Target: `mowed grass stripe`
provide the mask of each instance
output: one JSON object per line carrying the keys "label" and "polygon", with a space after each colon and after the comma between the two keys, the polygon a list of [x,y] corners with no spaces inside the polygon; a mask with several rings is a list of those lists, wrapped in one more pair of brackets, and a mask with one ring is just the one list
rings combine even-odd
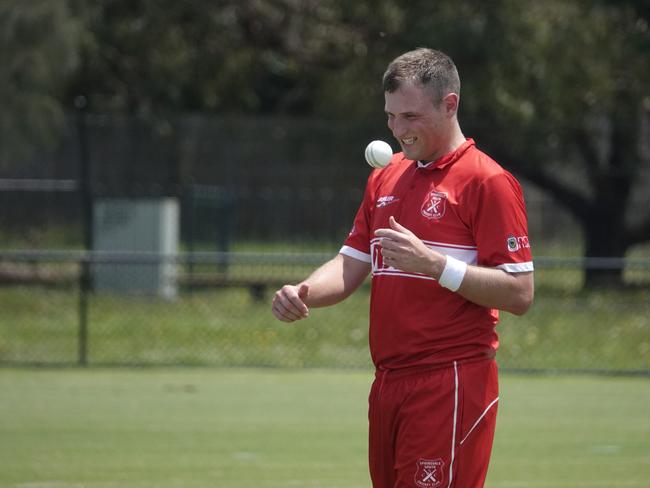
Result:
{"label": "mowed grass stripe", "polygon": [[[154,488],[217,486],[221,488],[255,487],[370,487],[366,461],[367,397],[372,375],[369,371],[234,369],[198,369],[72,369],[52,370],[0,369],[0,487],[76,487],[105,488],[121,486]],[[650,475],[650,421],[646,410],[650,402],[650,381],[641,378],[559,377],[502,375],[498,428],[487,487],[645,486]]]}

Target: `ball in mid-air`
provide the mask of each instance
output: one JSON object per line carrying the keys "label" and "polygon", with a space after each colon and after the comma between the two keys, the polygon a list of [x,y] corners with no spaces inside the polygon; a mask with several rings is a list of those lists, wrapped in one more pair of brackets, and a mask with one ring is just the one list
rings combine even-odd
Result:
{"label": "ball in mid-air", "polygon": [[388,165],[393,155],[392,147],[386,142],[378,140],[374,140],[368,144],[365,150],[365,158],[369,165],[374,168],[382,168]]}

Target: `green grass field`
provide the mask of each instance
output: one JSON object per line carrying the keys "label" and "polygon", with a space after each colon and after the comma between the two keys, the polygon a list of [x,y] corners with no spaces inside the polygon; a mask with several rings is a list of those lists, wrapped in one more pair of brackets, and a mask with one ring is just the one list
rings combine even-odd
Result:
{"label": "green grass field", "polygon": [[[368,368],[370,364],[368,349],[368,289],[364,288],[337,306],[314,310],[309,320],[289,325],[275,321],[270,311],[270,295],[263,301],[253,300],[246,289],[221,289],[184,294],[174,301],[103,294],[89,297],[88,360],[91,365],[118,365],[131,364],[166,365],[252,366]],[[533,308],[524,317],[517,317],[504,313],[497,329],[502,340],[497,359],[503,368],[580,370],[650,371],[650,289],[594,292],[588,293],[539,288]],[[73,364],[77,361],[78,315],[78,295],[75,289],[63,290],[29,286],[0,288],[0,362],[13,365],[34,363]]]}
{"label": "green grass field", "polygon": [[[370,486],[366,467],[367,395],[372,375],[365,371],[237,369],[0,369],[0,488],[217,487],[221,488],[280,487],[366,488]],[[578,376],[530,376],[502,375],[498,428],[487,488],[647,487],[650,476],[650,383],[649,379]]]}

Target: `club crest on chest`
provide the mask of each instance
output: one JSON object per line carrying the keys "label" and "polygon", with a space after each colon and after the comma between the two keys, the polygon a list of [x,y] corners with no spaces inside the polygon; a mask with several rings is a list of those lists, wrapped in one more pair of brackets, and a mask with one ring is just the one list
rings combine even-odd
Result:
{"label": "club crest on chest", "polygon": [[421,214],[425,217],[431,220],[440,220],[445,214],[447,198],[447,193],[432,190],[427,195],[421,208]]}

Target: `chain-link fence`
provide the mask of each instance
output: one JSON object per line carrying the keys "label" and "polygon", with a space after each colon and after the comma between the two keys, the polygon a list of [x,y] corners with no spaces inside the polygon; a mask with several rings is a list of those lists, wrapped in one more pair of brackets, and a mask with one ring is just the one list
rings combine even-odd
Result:
{"label": "chain-link fence", "polygon": [[[283,283],[297,281],[332,255],[308,254],[199,253],[168,256],[139,253],[54,252],[0,252],[0,304],[0,363],[15,365],[179,365],[371,368],[367,343],[369,285],[365,285],[342,304],[313,311],[310,319],[289,325],[275,320],[270,311],[271,293]],[[650,260],[595,260],[536,258],[536,302],[523,318],[504,313],[498,326],[501,342],[498,358],[502,368],[515,370],[595,371],[617,373],[650,373]],[[584,287],[585,269],[589,267],[611,273],[614,280],[620,271],[625,286],[591,289]]]}
{"label": "chain-link fence", "polygon": [[[81,114],[69,115],[61,142],[54,148],[41,148],[25,161],[2,161],[0,165],[0,207],[18,211],[0,213],[0,362],[6,364],[199,364],[229,366],[371,367],[367,345],[369,286],[365,286],[342,304],[314,311],[308,320],[291,326],[276,321],[270,313],[271,292],[282,284],[299,280],[337,251],[352,224],[370,168],[363,162],[362,149],[368,139],[390,136],[383,123],[341,125],[321,120],[274,117],[178,116],[165,131],[138,119]],[[554,199],[525,184],[530,236],[536,259],[536,303],[524,318],[501,314],[499,361],[509,369],[633,371],[650,371],[650,266],[646,260],[543,259],[539,255],[580,256],[587,243],[579,222]],[[648,207],[647,192],[640,191],[630,197],[629,215],[640,218]],[[163,214],[175,235],[154,244],[148,242],[163,231],[153,225]],[[139,221],[135,218],[156,198],[159,210]],[[99,250],[146,250],[164,254],[100,253]],[[648,256],[648,249],[629,248],[626,256]],[[95,249],[95,253],[43,251],[49,249]],[[597,289],[584,283],[599,273],[598,283],[608,285]],[[117,237],[117,221],[130,230]],[[165,252],[160,242],[174,243]]]}
{"label": "chain-link fence", "polygon": [[[0,160],[0,208],[20,208],[21,212],[0,212],[0,249],[84,248],[90,209],[100,199],[137,200],[166,197],[177,197],[180,208],[181,241],[187,250],[234,251],[248,250],[246,241],[282,241],[283,251],[287,244],[300,251],[332,251],[345,238],[361,199],[370,167],[364,162],[363,149],[370,139],[393,139],[383,121],[336,124],[326,120],[279,117],[251,117],[188,115],[173,117],[167,131],[136,117],[119,117],[106,114],[68,114],[61,139],[55,148],[34,148],[34,155],[24,160]],[[525,190],[530,234],[536,253],[567,255],[582,239],[580,223],[555,199],[521,178]],[[630,217],[645,215],[648,204],[647,192],[641,190],[631,196],[628,204]],[[650,173],[643,171],[639,174],[639,187],[650,178]],[[541,249],[559,241],[563,249]],[[489,125],[476,130],[489,133]],[[509,161],[502,162],[510,170]]]}

